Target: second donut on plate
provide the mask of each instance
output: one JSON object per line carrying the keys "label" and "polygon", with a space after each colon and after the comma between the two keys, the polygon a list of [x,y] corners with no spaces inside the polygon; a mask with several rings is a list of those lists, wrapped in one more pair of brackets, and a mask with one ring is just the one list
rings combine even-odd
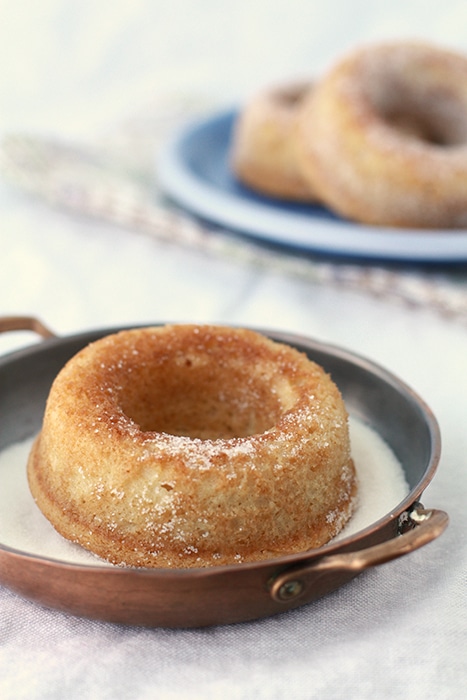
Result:
{"label": "second donut on plate", "polygon": [[242,183],[256,192],[267,196],[285,200],[311,202],[316,200],[313,188],[302,175],[297,159],[296,148],[296,134],[297,118],[302,100],[312,89],[311,83],[302,83],[284,85],[260,92],[247,103],[241,112],[235,124],[231,150],[231,163],[234,173]]}

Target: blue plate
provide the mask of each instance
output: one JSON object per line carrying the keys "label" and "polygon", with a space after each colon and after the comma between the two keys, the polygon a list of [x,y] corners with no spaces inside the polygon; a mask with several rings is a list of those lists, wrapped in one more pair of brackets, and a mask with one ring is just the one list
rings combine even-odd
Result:
{"label": "blue plate", "polygon": [[236,111],[230,110],[189,125],[176,134],[159,156],[158,165],[159,184],[162,191],[179,205],[201,218],[216,225],[260,240],[305,252],[375,260],[420,263],[463,263],[467,261],[467,230],[424,230],[367,226],[340,219],[322,206],[293,204],[258,196],[241,185],[235,178],[229,165],[229,152]]}

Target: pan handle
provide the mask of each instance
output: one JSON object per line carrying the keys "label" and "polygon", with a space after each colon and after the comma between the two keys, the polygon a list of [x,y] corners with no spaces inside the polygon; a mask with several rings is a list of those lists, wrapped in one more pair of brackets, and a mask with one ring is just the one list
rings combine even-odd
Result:
{"label": "pan handle", "polygon": [[406,532],[386,542],[355,552],[340,553],[326,556],[314,563],[290,568],[280,573],[270,584],[270,594],[275,601],[285,603],[303,595],[309,586],[322,576],[345,574],[357,574],[370,567],[382,564],[409,553],[427,544],[441,535],[447,526],[449,521],[448,515],[443,511],[434,509],[426,510],[419,503],[414,508],[408,515],[414,527]]}
{"label": "pan handle", "polygon": [[0,317],[0,333],[12,331],[33,331],[45,339],[48,338],[56,337],[56,334],[54,333],[37,318],[28,316],[13,316],[9,317]]}

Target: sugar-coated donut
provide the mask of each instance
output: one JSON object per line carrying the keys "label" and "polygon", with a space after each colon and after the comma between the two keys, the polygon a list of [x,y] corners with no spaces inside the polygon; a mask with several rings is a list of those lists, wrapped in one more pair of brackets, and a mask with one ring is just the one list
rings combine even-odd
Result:
{"label": "sugar-coated donut", "polygon": [[343,216],[365,223],[401,227],[465,227],[467,223],[467,58],[454,52],[418,42],[393,42],[362,47],[352,52],[334,65],[301,104],[298,131],[301,148],[296,149],[302,173],[324,203]]}
{"label": "sugar-coated donut", "polygon": [[47,402],[42,429],[32,448],[28,463],[29,486],[37,504],[59,533],[115,564],[148,567],[197,567],[264,559],[320,546],[338,533],[351,515],[357,492],[355,469],[351,458],[346,410],[338,389],[324,370],[292,347],[274,341],[254,331],[217,326],[181,324],[130,330],[109,335],[87,346],[69,361],[54,381]]}
{"label": "sugar-coated donut", "polygon": [[312,89],[311,83],[295,83],[264,90],[253,97],[240,112],[234,125],[231,148],[231,166],[238,179],[249,188],[263,195],[280,199],[308,202],[315,201],[315,195],[299,169],[295,152],[296,144],[296,121],[301,101]]}

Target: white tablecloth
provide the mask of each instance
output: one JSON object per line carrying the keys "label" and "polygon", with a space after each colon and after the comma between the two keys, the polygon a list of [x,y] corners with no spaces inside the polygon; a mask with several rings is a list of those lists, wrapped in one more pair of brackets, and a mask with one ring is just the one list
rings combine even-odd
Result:
{"label": "white tablecloth", "polygon": [[[24,698],[118,698],[333,699],[399,698],[448,700],[465,697],[467,682],[466,528],[465,524],[467,432],[467,328],[464,314],[445,315],[435,298],[410,304],[370,287],[337,283],[333,276],[296,275],[288,267],[260,265],[256,259],[231,259],[208,248],[175,244],[111,222],[70,214],[28,194],[6,177],[0,183],[0,315],[36,315],[62,335],[92,328],[170,320],[190,320],[254,325],[302,333],[349,348],[387,366],[420,393],[434,411],[442,428],[443,452],[439,470],[424,497],[424,504],[448,511],[452,522],[443,537],[409,556],[365,573],[347,586],[311,605],[263,621],[198,630],[141,629],[91,621],[43,609],[0,586],[0,697],[5,700]],[[467,50],[465,2],[449,0],[443,3],[292,0],[142,0],[102,2],[4,0],[0,24],[0,134],[24,134],[122,149],[130,129],[133,141],[145,115],[161,115],[165,134],[175,110],[178,122],[203,106],[231,103],[265,83],[292,76],[318,72],[345,49],[367,39],[418,36]],[[32,342],[28,334],[0,336],[1,353]]]}

